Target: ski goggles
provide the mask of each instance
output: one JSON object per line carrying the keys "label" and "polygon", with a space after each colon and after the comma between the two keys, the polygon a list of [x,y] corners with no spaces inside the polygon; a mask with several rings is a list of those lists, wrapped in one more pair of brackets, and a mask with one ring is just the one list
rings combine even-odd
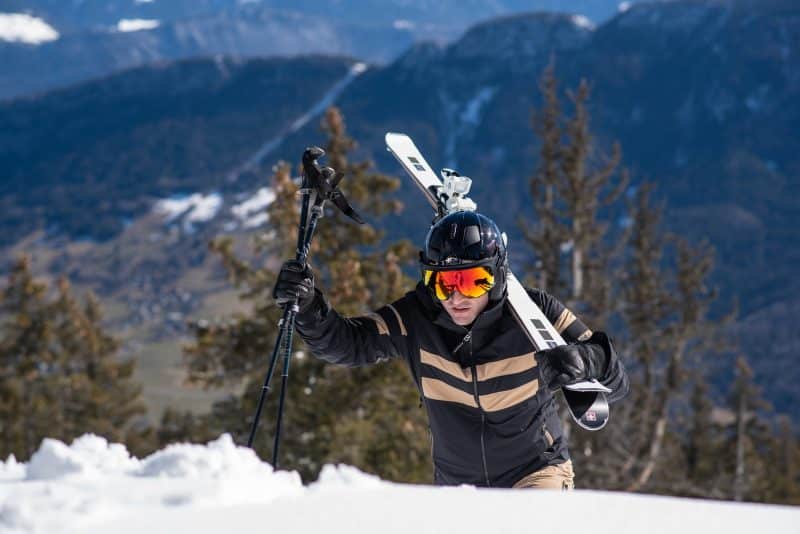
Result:
{"label": "ski goggles", "polygon": [[457,291],[466,297],[475,298],[482,296],[491,290],[495,283],[495,277],[490,266],[477,266],[469,268],[442,271],[427,269],[423,269],[423,282],[435,295],[441,301],[446,301]]}

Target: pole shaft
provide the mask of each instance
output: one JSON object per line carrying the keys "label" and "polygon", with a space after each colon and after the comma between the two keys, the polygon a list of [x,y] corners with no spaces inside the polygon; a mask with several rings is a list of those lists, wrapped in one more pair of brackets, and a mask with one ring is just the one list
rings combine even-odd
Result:
{"label": "pole shaft", "polygon": [[284,313],[280,323],[280,327],[270,360],[269,367],[261,391],[256,413],[252,423],[247,446],[252,449],[266,396],[269,390],[270,384],[278,357],[279,349],[284,333],[284,327],[288,313],[288,308]]}
{"label": "pole shaft", "polygon": [[281,387],[273,448],[272,464],[275,469],[278,469],[278,464],[280,441],[285,400],[287,389],[290,362],[291,358],[292,342],[295,312],[291,312],[289,319],[289,327],[287,330],[286,341],[284,349],[284,355],[282,372]]}

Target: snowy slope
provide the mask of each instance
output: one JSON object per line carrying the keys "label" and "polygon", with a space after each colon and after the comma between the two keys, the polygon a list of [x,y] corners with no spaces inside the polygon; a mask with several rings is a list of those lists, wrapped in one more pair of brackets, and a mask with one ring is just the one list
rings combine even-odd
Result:
{"label": "snowy slope", "polygon": [[569,493],[478,489],[470,487],[444,488],[387,483],[348,466],[326,466],[318,481],[304,488],[296,472],[275,471],[246,448],[236,447],[226,434],[207,446],[173,445],[142,460],[131,457],[122,445],[110,444],[96,436],[83,436],[69,446],[54,440],[46,440],[28,464],[19,464],[12,459],[0,464],[0,532],[95,533],[155,533],[190,532],[194,534],[255,531],[266,532],[346,534],[365,533],[458,533],[609,532],[616,534],[671,533],[690,534],[776,532],[787,534],[800,532],[800,508],[728,503],[589,491]]}

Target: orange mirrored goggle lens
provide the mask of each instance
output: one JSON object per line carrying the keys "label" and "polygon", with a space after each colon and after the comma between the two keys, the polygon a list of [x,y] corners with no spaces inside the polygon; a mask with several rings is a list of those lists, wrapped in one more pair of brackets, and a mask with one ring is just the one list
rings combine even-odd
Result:
{"label": "orange mirrored goggle lens", "polygon": [[442,301],[448,300],[456,290],[468,298],[477,298],[491,290],[495,282],[493,273],[489,267],[481,266],[464,269],[443,271],[423,270],[423,283],[433,290],[437,298]]}

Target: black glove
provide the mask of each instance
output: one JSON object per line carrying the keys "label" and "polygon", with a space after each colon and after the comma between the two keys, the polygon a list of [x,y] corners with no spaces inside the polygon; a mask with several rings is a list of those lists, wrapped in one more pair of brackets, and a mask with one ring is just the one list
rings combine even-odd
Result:
{"label": "black glove", "polygon": [[297,299],[300,311],[302,311],[310,305],[314,297],[314,276],[310,267],[306,264],[305,269],[297,260],[289,260],[283,264],[273,290],[273,296],[277,303],[282,306]]}
{"label": "black glove", "polygon": [[538,352],[536,356],[540,378],[540,384],[544,385],[551,391],[555,391],[565,385],[584,380],[599,379],[605,374],[608,364],[608,358],[602,346],[597,344],[589,343],[580,343],[569,345],[564,345]]}

